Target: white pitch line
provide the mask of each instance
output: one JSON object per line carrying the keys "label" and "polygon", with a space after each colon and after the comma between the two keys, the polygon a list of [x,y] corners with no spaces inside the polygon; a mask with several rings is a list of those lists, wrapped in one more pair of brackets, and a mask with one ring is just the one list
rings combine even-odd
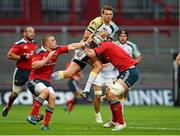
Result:
{"label": "white pitch line", "polygon": [[[133,126],[129,126],[126,128],[135,129],[150,130],[167,130],[180,131],[180,128],[170,128],[156,127],[140,127],[142,126],[137,127]],[[27,123],[27,121],[15,121],[5,120],[1,120],[0,123]],[[74,128],[68,129],[70,128],[65,128],[63,129],[70,130],[79,130],[79,128],[77,129],[78,128]],[[99,128],[94,128],[90,126],[90,128],[83,128],[86,129],[97,129]],[[55,121],[51,122],[54,123],[58,123]]]}
{"label": "white pitch line", "polygon": [[169,128],[155,127],[135,127],[131,126],[133,127],[128,127],[126,128],[131,128],[135,129],[133,128],[138,129],[143,129],[146,130],[144,129],[151,130],[171,130],[180,131],[180,128]]}

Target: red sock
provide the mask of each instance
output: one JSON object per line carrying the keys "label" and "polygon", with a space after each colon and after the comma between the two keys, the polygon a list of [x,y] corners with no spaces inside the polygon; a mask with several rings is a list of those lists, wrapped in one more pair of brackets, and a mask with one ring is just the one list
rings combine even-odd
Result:
{"label": "red sock", "polygon": [[75,98],[72,99],[68,101],[67,102],[67,106],[68,106],[67,110],[68,112],[72,112],[73,109],[75,105]]}
{"label": "red sock", "polygon": [[41,106],[42,105],[39,101],[35,100],[33,105],[33,109],[32,110],[31,115],[36,115],[36,117],[39,113],[39,110]]}
{"label": "red sock", "polygon": [[52,115],[52,112],[46,110],[44,121],[44,125],[48,126],[50,120]]}
{"label": "red sock", "polygon": [[114,111],[112,107],[112,105],[109,101],[110,110],[111,108],[112,118],[112,122],[117,122],[117,121]]}
{"label": "red sock", "polygon": [[118,123],[120,124],[124,124],[124,121],[122,113],[122,107],[120,103],[115,103],[117,104],[112,104],[112,109],[114,113]]}
{"label": "red sock", "polygon": [[11,93],[10,97],[9,95],[9,100],[7,104],[7,108],[10,109],[15,99],[16,99],[18,95],[14,93]]}

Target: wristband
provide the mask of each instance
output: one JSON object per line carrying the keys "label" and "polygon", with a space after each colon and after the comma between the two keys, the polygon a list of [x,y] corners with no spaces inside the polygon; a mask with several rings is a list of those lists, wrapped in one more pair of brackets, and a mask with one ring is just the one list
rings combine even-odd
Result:
{"label": "wristband", "polygon": [[21,55],[20,58],[22,60],[27,60],[26,55]]}

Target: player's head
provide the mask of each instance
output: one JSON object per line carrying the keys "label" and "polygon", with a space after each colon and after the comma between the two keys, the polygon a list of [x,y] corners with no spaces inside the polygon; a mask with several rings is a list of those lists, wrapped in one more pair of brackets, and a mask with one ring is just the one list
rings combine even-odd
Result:
{"label": "player's head", "polygon": [[34,39],[35,35],[35,31],[33,27],[28,26],[28,27],[25,28],[23,34],[25,39],[29,41],[35,40]]}
{"label": "player's head", "polygon": [[45,47],[47,49],[52,50],[56,48],[57,46],[57,42],[54,36],[49,34],[47,34],[47,35],[43,37],[42,41],[43,47]]}
{"label": "player's head", "polygon": [[101,10],[101,15],[103,19],[104,22],[107,23],[108,23],[112,20],[113,16],[113,9],[111,5],[105,5]]}
{"label": "player's head", "polygon": [[120,30],[118,36],[119,41],[121,44],[125,44],[127,42],[128,38],[128,32],[125,30]]}

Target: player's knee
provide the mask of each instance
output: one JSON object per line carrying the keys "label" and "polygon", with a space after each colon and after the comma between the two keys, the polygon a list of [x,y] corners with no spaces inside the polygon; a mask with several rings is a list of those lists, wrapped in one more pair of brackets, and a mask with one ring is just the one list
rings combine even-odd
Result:
{"label": "player's knee", "polygon": [[54,93],[51,93],[50,96],[51,99],[55,101],[56,97]]}
{"label": "player's knee", "polygon": [[95,99],[100,101],[101,97],[101,95],[95,95]]}
{"label": "player's knee", "polygon": [[95,97],[96,96],[101,96],[102,94],[102,90],[94,90]]}
{"label": "player's knee", "polygon": [[125,88],[120,84],[121,83],[115,82],[115,84],[111,85],[110,88],[110,92],[116,95],[117,96],[118,96],[125,92]]}
{"label": "player's knee", "polygon": [[115,94],[110,91],[106,94],[107,99],[110,101],[116,100],[117,98],[116,94]]}
{"label": "player's knee", "polygon": [[20,86],[13,85],[13,92],[14,96],[16,93],[17,95],[22,91],[22,87]]}
{"label": "player's knee", "polygon": [[94,63],[93,62],[93,66],[94,68],[99,70],[100,71],[103,67],[102,63],[98,61]]}
{"label": "player's knee", "polygon": [[46,96],[49,96],[49,90],[46,88],[42,90],[41,93],[42,93]]}

